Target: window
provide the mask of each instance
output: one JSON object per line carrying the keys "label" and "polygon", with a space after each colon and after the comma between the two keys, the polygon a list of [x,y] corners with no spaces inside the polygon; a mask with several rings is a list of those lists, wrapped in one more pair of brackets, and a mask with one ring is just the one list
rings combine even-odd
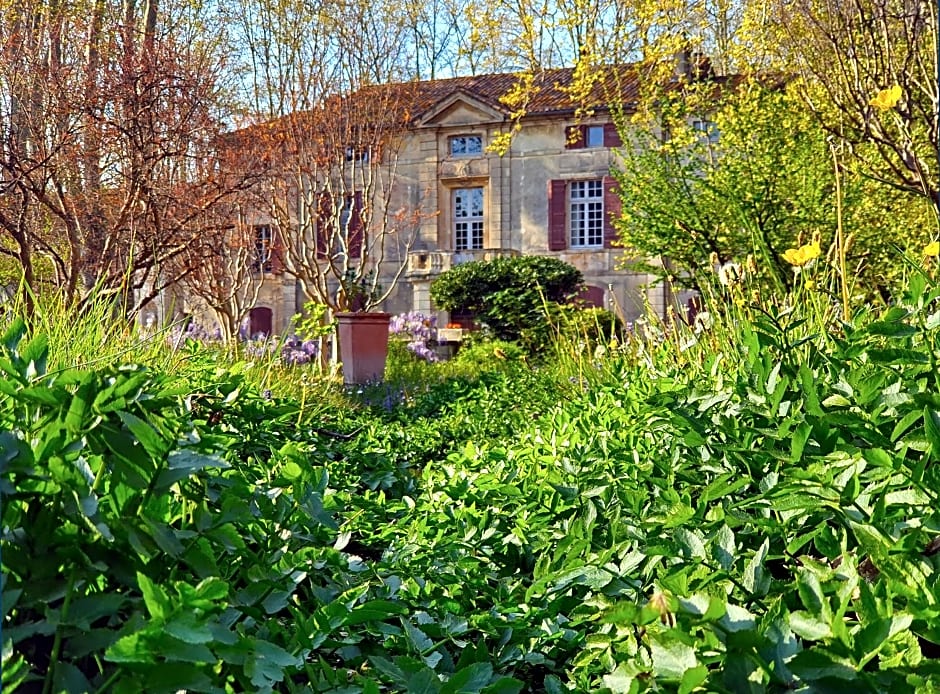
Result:
{"label": "window", "polygon": [[719,131],[715,122],[708,120],[694,120],[692,123],[693,130],[697,132],[702,137],[707,139],[709,143],[713,144],[719,142]]}
{"label": "window", "polygon": [[621,202],[616,190],[617,184],[613,177],[606,175],[598,179],[580,180],[557,179],[548,181],[548,251],[562,251],[569,248],[586,249],[614,248],[618,237],[615,223],[621,216]]}
{"label": "window", "polygon": [[370,150],[366,147],[357,147],[350,145],[345,148],[345,161],[347,162],[360,161],[366,163],[370,162]]}
{"label": "window", "polygon": [[565,130],[565,149],[600,148],[612,148],[619,147],[623,144],[615,123],[609,122],[604,124],[576,125],[567,126]]}
{"label": "window", "polygon": [[569,189],[570,246],[574,248],[579,247],[599,247],[603,245],[604,237],[604,204],[603,181],[599,179],[584,181],[571,181]]}
{"label": "window", "polygon": [[483,248],[483,241],[484,219],[483,213],[484,201],[484,191],[482,187],[455,189],[452,195],[452,203],[454,230],[454,250],[479,250]]}
{"label": "window", "polygon": [[270,225],[260,225],[254,227],[254,254],[251,267],[253,271],[262,272],[272,272],[272,254],[273,240],[272,229]]}
{"label": "window", "polygon": [[482,154],[483,148],[482,136],[478,135],[463,135],[449,138],[449,150],[451,156],[477,156]]}
{"label": "window", "polygon": [[591,125],[585,127],[584,135],[585,143],[585,147],[590,148],[597,148],[605,146],[604,137],[604,126],[600,125]]}
{"label": "window", "polygon": [[361,255],[366,232],[363,208],[363,191],[355,191],[350,195],[332,194],[324,192],[320,197],[315,237],[317,259],[325,259],[343,253],[351,258],[357,258]]}

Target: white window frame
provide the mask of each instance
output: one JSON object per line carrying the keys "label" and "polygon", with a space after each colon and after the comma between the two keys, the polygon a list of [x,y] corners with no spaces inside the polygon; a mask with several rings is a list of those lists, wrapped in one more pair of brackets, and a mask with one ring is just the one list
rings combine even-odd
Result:
{"label": "white window frame", "polygon": [[589,179],[570,181],[568,185],[568,204],[569,248],[602,248],[604,243],[604,190],[603,179]]}
{"label": "white window frame", "polygon": [[454,245],[454,251],[482,250],[484,246],[485,222],[485,191],[483,185],[465,188],[454,188],[451,192],[452,226]]}
{"label": "white window frame", "polygon": [[273,228],[269,223],[262,225],[255,225],[253,228],[253,237],[254,247],[251,268],[257,272],[271,272],[272,268]]}
{"label": "white window frame", "polygon": [[[465,134],[463,135],[451,136],[448,140],[448,149],[450,156],[457,157],[474,157],[483,155],[483,139],[482,135],[474,134]],[[474,143],[472,147],[470,143]]]}

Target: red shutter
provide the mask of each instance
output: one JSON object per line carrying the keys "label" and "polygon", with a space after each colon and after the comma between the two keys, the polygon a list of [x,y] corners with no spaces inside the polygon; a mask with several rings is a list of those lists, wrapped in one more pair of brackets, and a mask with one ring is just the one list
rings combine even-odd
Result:
{"label": "red shutter", "polygon": [[586,143],[585,126],[577,125],[565,127],[565,149],[577,149],[584,148]]}
{"label": "red shutter", "polygon": [[618,239],[618,234],[614,223],[621,218],[622,212],[622,203],[616,191],[618,185],[616,179],[611,176],[605,176],[603,180],[604,198],[604,248],[611,248]]}
{"label": "red shutter", "polygon": [[315,233],[316,255],[317,259],[324,259],[328,257],[332,235],[331,221],[332,213],[332,201],[328,193],[322,193],[319,198]]}
{"label": "red shutter", "polygon": [[362,250],[364,235],[364,228],[362,216],[362,208],[363,200],[362,191],[356,191],[353,196],[352,207],[350,214],[349,227],[347,243],[348,253],[351,258],[358,259],[361,254]]}
{"label": "red shutter", "polygon": [[604,124],[604,146],[609,148],[622,146],[622,140],[614,122]]}
{"label": "red shutter", "polygon": [[567,249],[567,216],[566,212],[567,202],[567,184],[565,180],[550,180],[549,185],[549,195],[548,244],[549,250],[558,251]]}
{"label": "red shutter", "polygon": [[287,240],[284,236],[285,232],[279,227],[275,226],[272,230],[271,247],[270,252],[271,256],[271,272],[275,274],[282,274],[285,268],[284,257]]}

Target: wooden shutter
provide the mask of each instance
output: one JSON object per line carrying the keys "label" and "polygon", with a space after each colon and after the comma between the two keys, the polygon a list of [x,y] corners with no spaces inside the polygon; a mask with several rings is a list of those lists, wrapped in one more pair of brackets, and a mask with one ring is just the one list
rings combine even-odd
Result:
{"label": "wooden shutter", "polygon": [[549,250],[556,251],[565,250],[567,246],[567,184],[565,180],[551,180],[549,184],[548,199],[549,204],[548,223],[548,244]]}
{"label": "wooden shutter", "polygon": [[364,226],[362,216],[362,210],[363,198],[362,191],[356,191],[353,196],[348,229],[347,247],[349,256],[354,259],[358,259],[361,253],[364,239]]}
{"label": "wooden shutter", "polygon": [[332,215],[332,201],[329,193],[322,193],[319,198],[318,205],[315,235],[316,255],[317,259],[325,259],[329,256],[330,244],[332,237],[331,219]]}
{"label": "wooden shutter", "polygon": [[619,147],[623,145],[622,140],[614,122],[609,123],[604,124],[604,133],[603,137],[604,143],[604,147]]}
{"label": "wooden shutter", "polygon": [[585,147],[586,143],[586,139],[585,126],[577,125],[574,125],[565,127],[565,149],[580,149]]}
{"label": "wooden shutter", "polygon": [[609,175],[604,177],[603,181],[604,199],[604,225],[603,230],[604,234],[604,247],[609,249],[613,247],[618,238],[615,222],[620,219],[622,212],[622,203],[616,191],[618,185],[616,179]]}
{"label": "wooden shutter", "polygon": [[288,241],[284,237],[285,233],[279,226],[271,226],[270,255],[270,262],[271,272],[275,274],[283,274],[285,267],[284,259],[285,251],[285,245]]}

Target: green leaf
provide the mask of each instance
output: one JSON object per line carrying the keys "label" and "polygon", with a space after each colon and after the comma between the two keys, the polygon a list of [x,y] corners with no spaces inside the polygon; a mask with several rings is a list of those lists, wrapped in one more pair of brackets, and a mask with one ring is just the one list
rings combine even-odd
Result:
{"label": "green leaf", "polygon": [[851,405],[851,401],[842,395],[838,394],[833,394],[826,398],[822,403],[823,406],[828,408],[847,407]]}
{"label": "green leaf", "polygon": [[213,634],[208,625],[195,617],[192,613],[185,613],[176,615],[165,624],[164,628],[167,633],[183,642],[190,644],[204,644],[212,642],[214,639]]}
{"label": "green leaf", "polygon": [[863,663],[878,653],[885,644],[890,634],[891,620],[886,618],[881,618],[867,625],[858,632],[854,638],[854,642],[857,662]]}
{"label": "green leaf", "polygon": [[765,595],[770,585],[769,578],[765,576],[763,565],[766,558],[769,547],[769,540],[765,539],[758,550],[748,561],[745,566],[742,578],[742,583],[749,592],[756,595]]}
{"label": "green leaf", "polygon": [[342,625],[349,626],[369,622],[378,621],[382,621],[392,616],[406,615],[408,611],[406,607],[400,603],[386,600],[373,600],[354,607],[343,620]]}
{"label": "green leaf", "polygon": [[171,451],[168,458],[168,467],[160,472],[155,487],[161,490],[168,488],[180,480],[188,478],[198,471],[209,468],[225,469],[231,467],[228,463],[217,456],[204,454],[184,448]]}
{"label": "green leaf", "polygon": [[702,664],[686,671],[683,676],[678,689],[678,694],[690,694],[697,687],[707,680],[709,673],[708,668]]}
{"label": "green leaf", "polygon": [[132,413],[121,411],[117,413],[122,422],[131,432],[150,457],[160,460],[169,450],[170,446],[169,442],[165,441],[152,426]]}
{"label": "green leaf", "polygon": [[425,667],[416,673],[412,674],[407,681],[407,692],[410,694],[436,694],[441,691],[441,684],[435,672],[429,668]]}
{"label": "green leaf", "polygon": [[221,601],[227,597],[229,590],[228,583],[217,577],[208,577],[200,582],[196,587],[196,593],[199,598],[210,601],[215,602]]}
{"label": "green leaf", "polygon": [[790,457],[792,462],[798,462],[800,461],[807,442],[812,431],[812,426],[806,422],[801,422],[791,434]]}
{"label": "green leaf", "polygon": [[807,569],[801,569],[798,576],[797,587],[802,602],[805,608],[812,614],[827,619],[830,615],[829,607],[825,597],[818,577],[814,571]]}
{"label": "green leaf", "polygon": [[926,438],[930,445],[932,455],[935,460],[940,461],[940,413],[925,406],[924,413],[924,418]]}
{"label": "green leaf", "polygon": [[67,662],[60,662],[55,665],[55,672],[53,681],[54,685],[54,691],[58,693],[75,694],[84,694],[94,689],[83,673],[76,667],[72,664]]}
{"label": "green leaf", "polygon": [[823,679],[830,678],[853,681],[858,679],[858,673],[853,665],[844,659],[821,648],[814,648],[801,651],[794,656],[788,664],[791,671],[796,675],[810,682]]}
{"label": "green leaf", "polygon": [[725,607],[725,614],[720,618],[719,623],[727,631],[733,633],[747,631],[755,629],[756,624],[756,620],[753,614],[744,607],[729,603]]}
{"label": "green leaf", "polygon": [[475,694],[481,691],[489,682],[493,674],[493,666],[488,663],[476,663],[462,669],[452,676],[441,688],[441,694]]}
{"label": "green leaf", "polygon": [[85,424],[85,419],[90,409],[93,376],[90,374],[84,374],[78,387],[73,395],[64,419],[64,424],[68,433],[73,436],[75,436],[82,432]]}
{"label": "green leaf", "polygon": [[792,631],[802,638],[813,641],[817,641],[832,637],[832,631],[829,623],[806,611],[794,611],[789,614],[789,625]]}
{"label": "green leaf", "polygon": [[302,659],[293,656],[282,648],[272,643],[258,639],[252,639],[253,655],[246,663],[246,672],[251,678],[251,682],[257,687],[266,689],[284,680],[286,669],[300,667],[302,663]]}
{"label": "green leaf", "polygon": [[416,627],[407,619],[402,618],[401,622],[405,630],[405,634],[417,652],[423,655],[433,650],[434,646],[433,642],[428,637],[425,633]]}
{"label": "green leaf", "polygon": [[140,572],[137,572],[138,585],[142,593],[147,609],[153,619],[164,622],[171,612],[169,600],[164,590],[153,582],[148,576]]}
{"label": "green leaf", "polygon": [[523,682],[511,677],[501,677],[494,682],[486,687],[482,690],[483,694],[517,694],[522,691],[525,686]]}
{"label": "green leaf", "polygon": [[625,662],[621,662],[614,671],[609,674],[603,676],[603,683],[606,688],[610,689],[613,694],[632,694],[638,690],[638,685],[636,681],[636,676],[635,667]]}
{"label": "green leaf", "polygon": [[156,662],[156,655],[143,632],[138,632],[120,638],[105,651],[105,659],[117,663],[131,663],[150,664]]}
{"label": "green leaf", "polygon": [[736,543],[734,533],[728,525],[722,524],[715,536],[712,546],[712,553],[715,558],[723,569],[728,570],[733,565],[736,554]]}
{"label": "green leaf", "polygon": [[185,642],[165,632],[162,632],[149,638],[149,644],[155,653],[172,663],[215,663],[218,659],[206,645]]}
{"label": "green leaf", "polygon": [[656,634],[651,637],[650,644],[654,676],[674,681],[680,681],[688,669],[696,667],[698,663],[694,648],[680,641],[673,635],[668,633],[662,634]]}

